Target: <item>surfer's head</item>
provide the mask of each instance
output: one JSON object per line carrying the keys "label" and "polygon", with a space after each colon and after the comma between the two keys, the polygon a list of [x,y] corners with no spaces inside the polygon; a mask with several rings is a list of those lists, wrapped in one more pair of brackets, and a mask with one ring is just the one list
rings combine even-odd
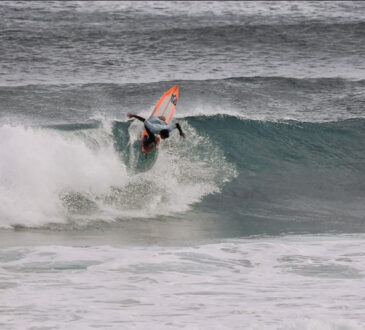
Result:
{"label": "surfer's head", "polygon": [[161,133],[159,133],[161,138],[164,139],[168,138],[169,136],[169,130],[165,129],[164,129],[159,132]]}

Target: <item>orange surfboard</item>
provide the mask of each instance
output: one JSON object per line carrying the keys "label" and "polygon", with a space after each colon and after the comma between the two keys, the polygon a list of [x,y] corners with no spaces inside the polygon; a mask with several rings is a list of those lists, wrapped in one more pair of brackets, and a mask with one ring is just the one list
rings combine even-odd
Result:
{"label": "orange surfboard", "polygon": [[[159,101],[156,105],[154,109],[150,118],[154,116],[159,117],[163,116],[165,119],[165,123],[169,124],[173,116],[176,109],[177,101],[179,97],[179,86],[175,86],[170,89],[161,97]],[[141,150],[145,153],[150,153],[153,149],[145,149],[143,143],[144,140],[147,135],[147,131],[145,129],[142,136],[142,146]],[[157,141],[157,145],[159,144],[161,139],[159,135],[156,136]]]}

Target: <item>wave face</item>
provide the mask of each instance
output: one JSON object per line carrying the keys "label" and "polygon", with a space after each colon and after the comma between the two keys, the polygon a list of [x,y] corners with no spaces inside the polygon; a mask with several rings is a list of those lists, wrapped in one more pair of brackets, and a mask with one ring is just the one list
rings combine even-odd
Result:
{"label": "wave face", "polygon": [[49,127],[30,128],[6,126],[0,127],[1,155],[1,193],[0,210],[1,226],[40,226],[60,224],[76,226],[95,225],[101,221],[113,222],[133,218],[157,218],[178,215],[183,218],[218,218],[229,227],[242,233],[274,233],[286,231],[313,231],[326,229],[344,231],[358,230],[363,227],[365,184],[363,147],[365,140],[365,119],[360,119],[326,123],[280,122],[269,122],[241,119],[237,117],[224,115],[179,118],[180,122],[187,134],[187,139],[183,140],[176,134],[161,144],[156,157],[140,157],[140,133],[143,127],[137,122],[98,122],[88,125],[61,125]]}
{"label": "wave face", "polygon": [[363,153],[365,138],[365,120],[361,119],[322,123],[307,123],[291,121],[283,122],[269,122],[250,120],[242,120],[229,116],[215,116],[211,117],[194,117],[188,119],[190,125],[194,126],[202,134],[206,134],[223,150],[228,161],[236,165],[239,173],[238,177],[226,186],[223,192],[218,196],[209,196],[200,207],[204,209],[219,209],[218,213],[229,208],[230,217],[241,226],[246,226],[244,230],[275,232],[294,230],[313,231],[320,229],[347,230],[364,229],[365,159]]}

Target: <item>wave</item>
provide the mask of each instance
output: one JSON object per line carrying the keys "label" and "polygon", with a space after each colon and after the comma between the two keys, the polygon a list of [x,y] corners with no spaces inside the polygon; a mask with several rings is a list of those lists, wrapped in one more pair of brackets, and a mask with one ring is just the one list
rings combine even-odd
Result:
{"label": "wave", "polygon": [[[37,227],[52,224],[71,224],[75,226],[82,226],[94,221],[114,221],[118,219],[161,216],[186,211],[195,203],[199,202],[205,195],[218,192],[223,183],[235,176],[235,167],[228,163],[221,151],[216,150],[191,127],[185,128],[190,137],[190,141],[180,141],[175,135],[159,149],[158,158],[145,160],[141,155],[139,142],[142,126],[136,123],[105,122],[87,127],[78,124],[38,128],[12,127],[7,125],[0,127],[0,219],[2,227],[12,227],[16,226]],[[207,148],[200,152],[202,146]]]}
{"label": "wave", "polygon": [[52,85],[28,85],[16,87],[0,87],[0,106],[2,110],[2,121],[23,122],[32,124],[67,123],[83,122],[86,118],[93,119],[95,112],[100,112],[110,119],[126,120],[126,112],[136,112],[148,115],[159,98],[162,90],[166,90],[173,85],[179,85],[182,97],[179,101],[179,110],[176,115],[181,117],[203,115],[225,114],[239,116],[246,119],[273,120],[291,119],[300,121],[321,122],[363,117],[364,94],[365,80],[350,80],[339,78],[302,79],[278,76],[246,76],[242,77],[229,77],[222,79],[167,81],[139,84],[119,84],[107,83]]}
{"label": "wave", "polygon": [[214,116],[210,117],[193,117],[188,119],[189,123],[203,135],[208,135],[224,153],[228,161],[236,166],[239,175],[225,186],[220,195],[210,195],[197,207],[203,212],[210,212],[214,210],[219,214],[221,219],[229,219],[230,223],[224,222],[227,226],[235,227],[235,232],[260,234],[265,233],[275,234],[286,232],[351,231],[364,231],[365,209],[363,201],[365,197],[365,158],[363,152],[365,141],[365,119],[352,119],[343,121],[320,123],[314,123],[291,121],[272,122],[240,119],[230,116]]}
{"label": "wave", "polygon": [[39,88],[48,88],[52,90],[59,90],[57,89],[68,90],[71,88],[98,88],[123,88],[133,90],[139,87],[148,89],[156,85],[161,84],[173,85],[177,83],[181,85],[186,85],[194,83],[213,83],[236,82],[274,82],[279,81],[283,83],[287,82],[295,85],[306,84],[324,84],[330,87],[336,86],[338,84],[351,84],[361,86],[365,86],[365,79],[355,79],[343,77],[334,77],[330,76],[316,77],[296,77],[288,75],[254,75],[240,76],[229,76],[218,78],[206,78],[171,80],[163,80],[141,83],[130,82],[116,83],[93,82],[87,83],[56,83],[48,82],[13,85],[0,85],[0,90],[8,91],[18,89],[35,91]]}
{"label": "wave", "polygon": [[187,214],[193,211],[199,214],[216,214],[223,218],[243,219],[265,219],[269,221],[305,221],[316,219],[331,219],[332,223],[343,222],[343,218],[362,224],[364,211],[363,200],[365,196],[365,158],[362,153],[365,140],[365,119],[359,119],[322,123],[310,123],[291,121],[274,122],[251,120],[225,115],[191,116],[178,119],[187,135],[187,139],[182,139],[176,134],[162,143],[155,155],[146,159],[140,152],[140,136],[143,126],[138,122],[103,121],[89,124],[54,125],[46,127],[0,126],[0,219],[2,227],[24,226],[29,227],[47,226],[58,223],[79,227],[100,221],[114,222],[122,219],[141,218],[155,218],[177,214]]}

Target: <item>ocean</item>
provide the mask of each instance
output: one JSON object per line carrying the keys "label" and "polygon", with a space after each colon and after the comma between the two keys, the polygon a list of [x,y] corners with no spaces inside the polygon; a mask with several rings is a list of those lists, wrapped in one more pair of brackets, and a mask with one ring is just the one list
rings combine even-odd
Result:
{"label": "ocean", "polygon": [[[0,329],[215,329],[352,330],[365,329],[365,3],[356,1],[219,2],[201,1],[158,2],[70,1],[1,1],[0,9]],[[153,155],[146,157],[140,151],[143,123],[127,119],[127,112],[148,117],[161,96],[174,85],[179,85],[180,94],[173,122],[179,122],[186,135],[184,140],[175,130]]]}

